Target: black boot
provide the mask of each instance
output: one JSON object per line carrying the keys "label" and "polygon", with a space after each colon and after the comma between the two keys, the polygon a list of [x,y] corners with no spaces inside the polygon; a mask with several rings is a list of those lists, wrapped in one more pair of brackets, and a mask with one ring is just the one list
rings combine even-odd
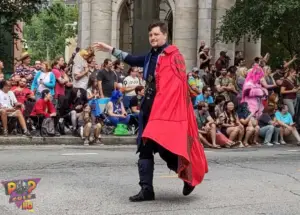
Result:
{"label": "black boot", "polygon": [[155,195],[153,189],[153,179],[154,165],[154,161],[151,159],[140,159],[138,162],[138,166],[140,181],[139,183],[141,187],[141,191],[136,195],[129,198],[130,201],[133,202],[150,201],[155,199]]}
{"label": "black boot", "polygon": [[186,182],[184,182],[183,193],[184,196],[189,196],[187,195],[191,194],[195,187],[193,186],[192,186]]}

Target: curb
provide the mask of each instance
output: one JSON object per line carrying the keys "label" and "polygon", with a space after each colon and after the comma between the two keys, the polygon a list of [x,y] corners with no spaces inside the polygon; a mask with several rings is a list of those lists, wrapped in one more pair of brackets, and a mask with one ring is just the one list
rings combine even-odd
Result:
{"label": "curb", "polygon": [[[83,141],[81,138],[72,136],[64,135],[65,136],[55,137],[34,137],[30,138],[22,136],[10,136],[6,137],[0,136],[0,145],[83,145]],[[121,136],[123,137],[109,135],[105,136],[103,134],[102,139],[102,141],[104,145],[136,145],[136,136]]]}

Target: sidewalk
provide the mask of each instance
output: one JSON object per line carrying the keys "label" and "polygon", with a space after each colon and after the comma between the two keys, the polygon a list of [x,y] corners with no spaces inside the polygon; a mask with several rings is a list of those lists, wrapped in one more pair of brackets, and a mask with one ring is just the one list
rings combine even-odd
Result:
{"label": "sidewalk", "polygon": [[[56,137],[34,137],[30,138],[23,136],[7,136],[9,137],[0,136],[0,145],[83,145],[83,140],[81,140],[81,138],[68,135],[62,135],[64,136]],[[136,136],[125,136],[119,137],[121,136],[106,135],[102,135],[102,140],[103,144],[108,145],[135,145],[136,143]]]}

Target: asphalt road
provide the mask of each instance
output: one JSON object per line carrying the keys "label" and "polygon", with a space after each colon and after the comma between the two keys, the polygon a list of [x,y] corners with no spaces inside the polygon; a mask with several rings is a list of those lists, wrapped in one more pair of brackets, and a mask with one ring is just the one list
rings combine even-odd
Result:
{"label": "asphalt road", "polygon": [[[67,146],[0,146],[0,181],[5,180],[35,178],[42,178],[34,192],[37,198],[33,200],[35,214],[48,215],[93,215],[97,214],[102,215],[136,214],[157,215],[169,214],[174,215],[190,214],[201,215],[209,214],[216,215],[222,214],[239,215],[265,214],[284,215],[300,214],[300,147],[255,148],[231,150],[206,150],[209,163],[209,172],[201,185],[197,187],[193,193],[187,197],[182,196],[182,183],[173,172],[169,171],[163,161],[156,155],[155,176],[154,180],[156,195],[156,201],[143,203],[131,203],[127,200],[130,195],[135,194],[139,191],[136,161],[135,146],[99,146],[95,147]],[[0,185],[0,215],[31,214],[30,212],[20,210],[13,204],[8,204],[9,196],[5,196],[4,187]]]}

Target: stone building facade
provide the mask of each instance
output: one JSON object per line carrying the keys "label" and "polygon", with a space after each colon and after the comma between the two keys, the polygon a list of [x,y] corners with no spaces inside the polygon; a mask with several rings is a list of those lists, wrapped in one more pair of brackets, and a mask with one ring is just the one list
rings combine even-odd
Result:
{"label": "stone building facade", "polygon": [[[220,51],[227,51],[233,64],[234,55],[235,51],[243,51],[247,63],[251,63],[255,57],[260,55],[261,47],[260,41],[256,43],[244,39],[238,44],[227,44],[215,42],[216,31],[220,25],[220,21],[222,17],[226,12],[235,2],[235,0],[79,0],[79,7],[80,13],[79,24],[78,41],[80,47],[86,47],[95,42],[100,41],[104,42],[121,49],[136,54],[146,53],[149,48],[147,26],[155,20],[161,20],[167,22],[169,27],[169,42],[178,46],[186,59],[187,68],[191,68],[198,65],[199,61],[197,52],[200,45],[200,41],[204,40],[207,45],[211,47],[211,54],[215,61],[219,56]],[[112,57],[107,53],[97,53],[96,58],[98,62],[102,62],[106,58]]]}

